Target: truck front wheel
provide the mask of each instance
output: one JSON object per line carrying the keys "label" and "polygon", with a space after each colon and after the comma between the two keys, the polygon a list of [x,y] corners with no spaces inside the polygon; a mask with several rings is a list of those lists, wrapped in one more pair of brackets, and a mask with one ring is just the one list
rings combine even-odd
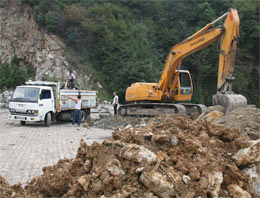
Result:
{"label": "truck front wheel", "polygon": [[51,115],[52,114],[48,113],[47,114],[45,117],[45,126],[48,127],[51,125]]}
{"label": "truck front wheel", "polygon": [[25,125],[25,121],[20,121],[20,123],[23,127]]}

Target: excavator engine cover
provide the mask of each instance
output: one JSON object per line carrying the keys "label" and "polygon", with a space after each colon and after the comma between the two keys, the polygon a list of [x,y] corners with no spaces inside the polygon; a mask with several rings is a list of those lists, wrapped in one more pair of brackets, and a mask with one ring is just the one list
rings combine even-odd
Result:
{"label": "excavator engine cover", "polygon": [[220,93],[213,95],[212,100],[213,105],[219,105],[223,106],[225,110],[225,114],[226,114],[237,108],[242,108],[247,106],[247,100],[243,95],[237,94],[218,94]]}

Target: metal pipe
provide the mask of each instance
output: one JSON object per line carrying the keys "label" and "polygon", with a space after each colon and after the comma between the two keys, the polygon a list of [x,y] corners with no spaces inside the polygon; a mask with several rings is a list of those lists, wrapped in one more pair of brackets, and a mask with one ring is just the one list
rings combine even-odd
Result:
{"label": "metal pipe", "polygon": [[220,20],[221,20],[228,15],[229,12],[227,12],[215,20],[211,23],[212,25],[219,21]]}

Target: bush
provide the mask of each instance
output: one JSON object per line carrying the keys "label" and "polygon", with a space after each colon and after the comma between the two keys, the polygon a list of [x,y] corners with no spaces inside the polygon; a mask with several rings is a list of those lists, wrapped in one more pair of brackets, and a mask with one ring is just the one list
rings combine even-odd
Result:
{"label": "bush", "polygon": [[58,30],[60,30],[62,26],[63,22],[62,16],[58,12],[52,11],[48,11],[48,12],[45,17],[46,28],[50,31],[53,32],[58,32]]}
{"label": "bush", "polygon": [[34,79],[35,75],[35,70],[31,64],[27,64],[21,68],[20,63],[24,61],[23,60],[13,57],[11,62],[10,64],[4,63],[0,63],[0,90],[2,91],[6,89],[14,88],[17,86],[22,84],[26,81],[30,79]]}

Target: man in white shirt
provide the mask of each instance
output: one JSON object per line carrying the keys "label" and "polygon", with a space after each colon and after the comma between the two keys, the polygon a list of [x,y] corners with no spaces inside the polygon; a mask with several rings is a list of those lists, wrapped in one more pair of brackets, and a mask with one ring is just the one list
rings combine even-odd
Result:
{"label": "man in white shirt", "polygon": [[78,126],[80,126],[81,120],[81,108],[82,104],[81,95],[79,95],[78,94],[77,99],[71,98],[73,97],[67,96],[67,97],[75,102],[75,107],[73,115],[72,126],[74,126],[74,124],[77,118],[78,122]]}
{"label": "man in white shirt", "polygon": [[68,83],[71,83],[72,84],[72,88],[75,88],[75,76],[72,71],[71,69],[67,74],[67,79]]}
{"label": "man in white shirt", "polygon": [[112,104],[114,108],[114,114],[116,117],[117,111],[117,107],[119,103],[118,102],[119,98],[116,93],[116,92],[113,93],[114,97],[113,102]]}

